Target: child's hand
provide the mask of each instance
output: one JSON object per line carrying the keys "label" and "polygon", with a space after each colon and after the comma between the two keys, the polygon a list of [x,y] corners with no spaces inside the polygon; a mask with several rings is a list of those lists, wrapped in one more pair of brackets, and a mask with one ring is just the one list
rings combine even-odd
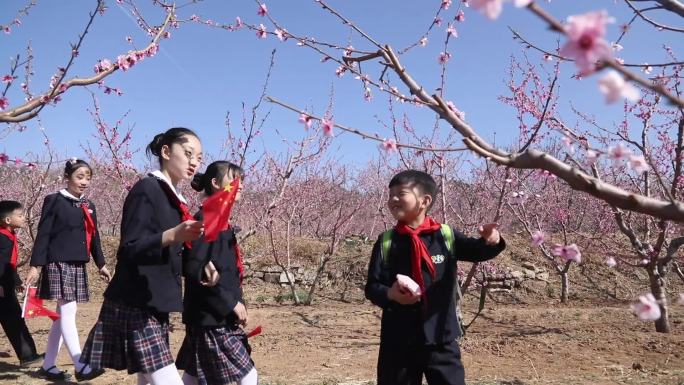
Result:
{"label": "child's hand", "polygon": [[248,319],[247,311],[244,305],[240,302],[238,302],[233,310],[234,314],[235,313],[238,318],[238,323],[244,326],[245,325],[247,324],[247,317]]}
{"label": "child's hand", "polygon": [[204,230],[203,223],[199,221],[188,220],[181,223],[174,228],[174,242],[186,242],[195,240],[199,238]]}
{"label": "child's hand", "polygon": [[204,271],[203,278],[200,283],[203,286],[213,287],[218,283],[220,276],[218,272],[211,260],[207,265],[204,266]]}
{"label": "child's hand", "polygon": [[479,226],[478,231],[480,235],[485,241],[486,245],[497,245],[500,241],[500,234],[497,229],[498,225],[497,223],[492,223]]}
{"label": "child's hand", "polygon": [[[16,292],[20,294],[22,294],[25,290],[24,286],[23,285],[19,285],[15,287]],[[1,286],[0,289],[2,289]]]}
{"label": "child's hand", "polygon": [[388,291],[388,299],[389,299],[403,305],[411,305],[416,303],[420,301],[421,296],[413,293],[409,290],[403,287],[396,281],[395,281]]}
{"label": "child's hand", "polygon": [[106,266],[103,266],[103,267],[99,269],[99,273],[101,280],[102,278],[105,282],[109,283],[111,279],[111,274],[108,270]]}
{"label": "child's hand", "polygon": [[39,276],[38,269],[34,266],[30,268],[30,269],[26,279],[24,283],[24,287],[27,288],[31,287],[38,280]]}

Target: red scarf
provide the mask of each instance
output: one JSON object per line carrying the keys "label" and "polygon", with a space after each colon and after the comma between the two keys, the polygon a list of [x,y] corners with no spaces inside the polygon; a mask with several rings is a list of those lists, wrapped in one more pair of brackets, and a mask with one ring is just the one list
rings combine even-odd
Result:
{"label": "red scarf", "polygon": [[242,260],[241,251],[239,246],[237,242],[237,236],[234,232],[235,242],[235,247],[236,261],[237,267],[239,274],[240,286],[242,286],[243,279],[244,275],[244,266]]}
{"label": "red scarf", "polygon": [[11,256],[10,261],[10,266],[16,270],[17,263],[18,257],[18,247],[17,238],[15,232],[5,227],[0,227],[0,234],[3,234],[9,238],[13,243],[13,247]]}
{"label": "red scarf", "polygon": [[[181,201],[177,194],[172,189],[170,185],[165,181],[158,179],[159,182],[166,194],[169,199],[176,207],[179,211],[181,215],[181,222],[184,222],[188,220],[196,220],[191,214],[188,207],[185,203]],[[188,249],[192,249],[192,245],[190,241],[187,241],[183,243]]]}
{"label": "red scarf", "polygon": [[434,280],[435,274],[435,268],[430,254],[426,246],[421,240],[419,235],[425,233],[431,233],[440,230],[441,225],[430,217],[426,216],[422,224],[414,230],[404,223],[400,222],[395,226],[395,231],[399,234],[410,235],[412,243],[412,257],[411,261],[412,275],[413,280],[419,285],[423,298],[426,296],[425,284],[422,273],[422,262],[424,262]]}
{"label": "red scarf", "polygon": [[96,228],[95,223],[92,217],[89,209],[89,205],[87,201],[80,203],[80,205],[84,213],[84,221],[86,237],[86,241],[87,255],[91,255],[91,248],[92,240],[95,234]]}

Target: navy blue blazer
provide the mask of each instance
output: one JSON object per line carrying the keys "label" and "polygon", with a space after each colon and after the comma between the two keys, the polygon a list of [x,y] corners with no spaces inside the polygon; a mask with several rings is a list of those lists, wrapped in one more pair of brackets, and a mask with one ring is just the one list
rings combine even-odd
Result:
{"label": "navy blue blazer", "polygon": [[88,262],[91,254],[98,267],[105,266],[105,259],[102,251],[99,231],[97,227],[97,214],[94,202],[86,200],[92,212],[91,216],[95,224],[95,234],[91,241],[91,249],[89,254],[86,248],[85,215],[80,205],[80,201],[65,196],[58,192],[46,196],[43,204],[37,233],[29,265],[36,267],[46,265],[52,262]]}
{"label": "navy blue blazer", "polygon": [[117,262],[113,278],[104,294],[105,298],[134,307],[144,308],[160,313],[179,312],[183,310],[181,286],[181,255],[183,247],[182,243],[162,247],[162,236],[163,232],[176,226],[181,222],[181,215],[177,207],[172,203],[161,185],[162,181],[152,176],[148,176],[137,182],[129,192],[124,203],[121,224],[121,239],[117,254]]}

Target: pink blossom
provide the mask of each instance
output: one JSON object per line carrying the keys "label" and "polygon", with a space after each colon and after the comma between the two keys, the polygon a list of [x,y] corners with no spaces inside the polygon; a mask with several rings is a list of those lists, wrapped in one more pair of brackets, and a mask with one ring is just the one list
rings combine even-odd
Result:
{"label": "pink blossom", "polygon": [[568,41],[560,50],[561,55],[574,59],[581,75],[585,76],[593,72],[597,61],[612,57],[612,51],[608,43],[604,40],[606,24],[613,21],[605,11],[600,11],[578,15],[570,16],[565,27],[565,32],[568,37]]}
{"label": "pink blossom", "polygon": [[372,95],[371,90],[369,87],[365,87],[364,90],[364,100],[369,102],[370,101],[372,100]]}
{"label": "pink blossom", "polygon": [[0,165],[5,164],[9,159],[8,155],[4,153],[0,153]]}
{"label": "pink blossom", "polygon": [[570,154],[573,154],[575,150],[574,148],[572,139],[566,136],[565,135],[562,139],[562,141],[565,146]]}
{"label": "pink blossom", "polygon": [[262,17],[263,17],[267,14],[268,10],[266,5],[264,4],[260,4],[256,14]]}
{"label": "pink blossom", "polygon": [[117,58],[117,63],[120,69],[124,71],[126,71],[130,68],[134,66],[137,61],[138,60],[136,56],[133,52],[129,52],[128,54],[124,55],[119,55]]}
{"label": "pink blossom", "polygon": [[275,29],[274,33],[280,41],[286,41],[288,37],[287,38],[286,31],[287,30]]}
{"label": "pink blossom", "polygon": [[5,110],[9,105],[9,101],[7,97],[0,97],[0,111],[3,110]]}
{"label": "pink blossom", "polygon": [[347,71],[347,67],[342,65],[338,67],[335,72],[337,77],[342,77],[345,73]]}
{"label": "pink blossom", "polygon": [[423,46],[423,47],[427,45],[428,41],[427,37],[422,37],[419,41],[419,45]]}
{"label": "pink blossom", "polygon": [[453,102],[451,101],[447,101],[446,104],[449,109],[454,112],[459,119],[464,120],[465,120],[465,113],[457,108]]}
{"label": "pink blossom", "polygon": [[643,155],[642,156],[633,155],[629,157],[629,164],[630,166],[636,173],[641,174],[649,170],[649,166]]}
{"label": "pink blossom", "polygon": [[599,89],[606,97],[606,102],[610,104],[624,98],[633,102],[637,101],[639,97],[639,91],[628,82],[616,71],[611,70],[598,81],[599,85]]}
{"label": "pink blossom", "polygon": [[155,43],[150,46],[145,53],[148,57],[153,57],[157,54],[159,47],[159,45]]}
{"label": "pink blossom", "polygon": [[33,171],[36,167],[37,166],[33,163],[28,163],[27,165],[27,169],[31,171]]}
{"label": "pink blossom", "polygon": [[244,25],[240,17],[238,17],[240,16],[236,17],[236,28],[240,28]]}
{"label": "pink blossom", "polygon": [[522,191],[518,192],[514,192],[511,194],[512,198],[511,202],[514,204],[522,204],[525,202],[526,198],[526,196],[524,192]]}
{"label": "pink blossom", "polygon": [[200,21],[199,15],[198,17],[196,14],[192,14],[194,15],[191,15],[190,20],[194,22],[196,22]]}
{"label": "pink blossom", "polygon": [[386,139],[381,143],[380,148],[389,153],[395,152],[398,151],[398,147],[396,141],[393,139]]}
{"label": "pink blossom", "polygon": [[94,70],[95,73],[99,73],[107,71],[112,68],[112,63],[107,59],[102,59],[95,65]]}
{"label": "pink blossom", "polygon": [[538,247],[539,246],[545,241],[545,235],[542,231],[538,230],[539,231],[535,231],[532,235],[532,243],[533,245]]}
{"label": "pink blossom", "polygon": [[451,4],[452,2],[452,0],[442,0],[441,7],[442,9],[447,10]]}
{"label": "pink blossom", "polygon": [[321,125],[325,136],[331,137],[335,136],[333,131],[334,125],[333,121],[325,118],[324,118],[322,119],[321,120]]}
{"label": "pink blossom", "polygon": [[447,30],[448,35],[453,36],[454,38],[458,37],[458,34],[456,28],[452,25],[450,24],[447,29],[446,32]]}
{"label": "pink blossom", "polygon": [[513,0],[515,6],[519,8],[523,7],[527,7],[531,2],[532,4],[532,0]]}
{"label": "pink blossom", "polygon": [[303,124],[304,124],[305,128],[308,129],[310,128],[312,124],[312,120],[310,116],[305,114],[300,114],[299,120],[298,121]]}
{"label": "pink blossom", "polygon": [[16,77],[13,76],[8,74],[2,77],[2,82],[7,83],[11,83]]}
{"label": "pink blossom", "polygon": [[11,28],[9,26],[5,26],[3,29],[4,33],[9,34],[11,33]]}
{"label": "pink blossom", "polygon": [[16,166],[17,164],[17,166],[22,164],[22,159],[17,157],[18,158],[15,158],[14,163]]}
{"label": "pink blossom", "polygon": [[128,36],[127,35],[125,39],[128,43],[132,43],[133,42],[132,37]]}
{"label": "pink blossom", "polygon": [[256,33],[257,37],[261,39],[266,39],[267,37],[267,32],[266,27],[262,24],[260,24]]}
{"label": "pink blossom", "polygon": [[68,88],[69,86],[65,83],[61,83],[58,89],[58,91],[61,93],[65,92]]}
{"label": "pink blossom", "polygon": [[581,263],[581,254],[579,249],[577,245],[573,243],[569,245],[562,245],[558,244],[554,245],[552,251],[554,255],[559,256],[566,261],[574,261],[577,263]]}
{"label": "pink blossom", "polygon": [[616,260],[612,257],[608,257],[607,259],[606,257],[605,263],[608,267],[612,268],[616,266],[617,264]]}
{"label": "pink blossom", "polygon": [[661,316],[661,311],[659,306],[654,296],[650,293],[638,297],[639,302],[635,303],[631,305],[631,309],[637,316],[640,320],[645,321],[653,321],[658,320]]}
{"label": "pink blossom", "polygon": [[458,22],[462,22],[465,21],[465,12],[464,14],[463,10],[459,10],[455,18]]}
{"label": "pink blossom", "polygon": [[451,54],[448,52],[440,52],[439,56],[438,57],[438,62],[440,65],[444,65],[451,57]]}
{"label": "pink blossom", "polygon": [[648,65],[648,63],[644,63],[645,67],[642,69],[644,73],[648,75],[649,74],[652,72],[653,68],[652,66]]}
{"label": "pink blossom", "polygon": [[625,147],[622,143],[620,143],[616,146],[610,146],[608,150],[608,154],[611,159],[615,162],[617,162],[624,161],[631,153],[631,151]]}
{"label": "pink blossom", "polygon": [[442,19],[438,17],[435,17],[434,22],[437,26],[441,26],[442,24]]}
{"label": "pink blossom", "polygon": [[650,261],[649,259],[645,258],[643,259],[638,263],[642,266],[646,266],[649,265]]}
{"label": "pink blossom", "polygon": [[589,165],[596,163],[597,160],[599,155],[596,151],[589,149],[586,152],[586,160]]}
{"label": "pink blossom", "polygon": [[553,61],[553,56],[552,56],[548,54],[544,54],[543,57],[544,60],[547,61]]}

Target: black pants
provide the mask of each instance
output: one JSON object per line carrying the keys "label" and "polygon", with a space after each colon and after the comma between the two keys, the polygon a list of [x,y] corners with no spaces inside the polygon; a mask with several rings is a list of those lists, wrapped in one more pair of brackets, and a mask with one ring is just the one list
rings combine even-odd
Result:
{"label": "black pants", "polygon": [[8,290],[5,287],[4,297],[0,298],[0,323],[12,346],[16,354],[20,360],[30,359],[37,354],[35,344],[31,336],[24,320],[21,316],[21,308],[19,304],[14,290]]}
{"label": "black pants", "polygon": [[465,385],[465,374],[459,346],[456,341],[442,345],[420,346],[395,346],[381,342],[377,370],[378,378],[377,385],[421,385],[423,374],[429,385]]}

